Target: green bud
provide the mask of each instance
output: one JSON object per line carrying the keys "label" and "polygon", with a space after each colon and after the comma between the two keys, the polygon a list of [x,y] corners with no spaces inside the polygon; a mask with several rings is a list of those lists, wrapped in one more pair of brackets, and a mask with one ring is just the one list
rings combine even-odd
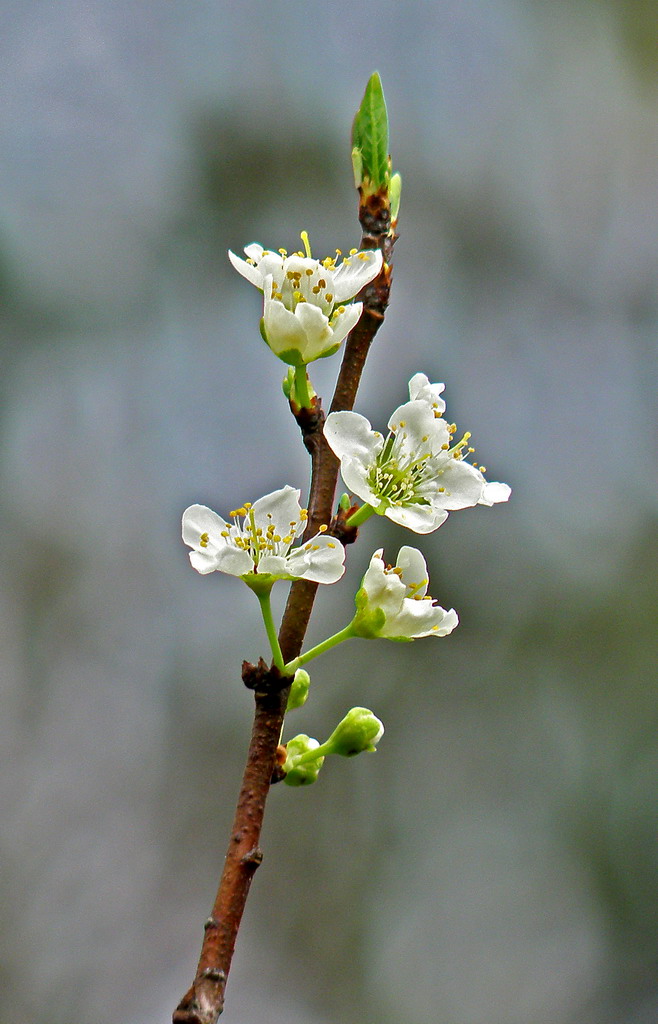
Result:
{"label": "green bud", "polygon": [[308,672],[301,667],[295,672],[288,699],[287,712],[303,706],[307,699],[310,686],[310,676]]}
{"label": "green bud", "polygon": [[316,394],[304,365],[303,364],[296,369],[290,369],[287,379],[290,383],[290,393],[286,396],[292,404],[300,408],[312,408],[312,402]]}
{"label": "green bud", "polygon": [[294,382],[295,371],[291,366],[287,372],[286,376],[282,382],[282,387],[283,393],[287,400],[290,400],[291,395]]}
{"label": "green bud", "polygon": [[367,708],[357,707],[351,709],[329,738],[321,747],[326,754],[335,754],[348,757],[354,756],[365,751],[374,752],[377,743],[383,734],[384,727],[381,721]]}
{"label": "green bud", "polygon": [[397,222],[399,213],[401,196],[401,175],[397,172],[390,178],[389,196],[391,211],[391,219],[393,226]]}
{"label": "green bud", "polygon": [[313,758],[313,752],[319,748],[318,741],[304,734],[300,734],[289,741],[286,745],[287,757],[282,769],[287,773],[283,781],[290,786],[297,786],[308,785],[316,781],[324,760],[324,755]]}
{"label": "green bud", "polygon": [[350,497],[347,493],[343,493],[340,498],[338,505],[339,509],[346,512],[351,508],[352,504]]}
{"label": "green bud", "polygon": [[389,137],[388,116],[380,76],[375,71],[369,79],[363,99],[354,119],[352,133],[352,160],[356,187],[361,189],[364,194],[372,194],[388,188],[390,180]]}

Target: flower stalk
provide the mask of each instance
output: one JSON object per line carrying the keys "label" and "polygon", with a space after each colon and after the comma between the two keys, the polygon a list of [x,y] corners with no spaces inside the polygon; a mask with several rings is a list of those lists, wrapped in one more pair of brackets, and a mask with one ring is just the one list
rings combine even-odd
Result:
{"label": "flower stalk", "polygon": [[295,671],[315,658],[323,654],[337,646],[341,643],[357,635],[353,629],[353,624],[351,623],[344,628],[286,664],[282,670],[287,674],[294,674]]}
{"label": "flower stalk", "polygon": [[283,658],[278,639],[277,631],[273,618],[271,607],[271,587],[270,589],[257,595],[266,632],[270,646],[273,658],[273,663],[278,670],[284,674],[287,674],[284,668]]}

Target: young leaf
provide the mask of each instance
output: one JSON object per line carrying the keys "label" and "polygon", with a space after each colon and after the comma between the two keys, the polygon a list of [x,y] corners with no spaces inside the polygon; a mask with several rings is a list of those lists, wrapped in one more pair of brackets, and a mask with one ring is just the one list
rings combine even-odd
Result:
{"label": "young leaf", "polygon": [[354,171],[358,186],[365,185],[368,191],[376,191],[389,186],[390,174],[388,116],[379,72],[374,72],[369,79],[362,102],[353,122],[352,138]]}

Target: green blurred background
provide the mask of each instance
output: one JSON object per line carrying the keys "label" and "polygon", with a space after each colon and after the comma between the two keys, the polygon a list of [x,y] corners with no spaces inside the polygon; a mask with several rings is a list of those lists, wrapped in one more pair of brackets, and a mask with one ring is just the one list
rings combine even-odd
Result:
{"label": "green blurred background", "polygon": [[[458,608],[462,625],[449,639],[405,645],[353,642],[317,663],[311,699],[290,727],[323,738],[352,704],[372,706],[388,730],[376,756],[327,765],[316,787],[273,790],[263,840],[265,860],[254,882],[229,986],[225,1024],[653,1024],[658,1017],[657,949],[655,409],[658,241],[658,7],[653,0],[445,0],[294,2],[2,0],[0,254],[3,333],[1,488],[2,860],[2,1018],[43,1024],[153,1024],[166,1020],[191,979],[223,856],[250,726],[252,701],[239,680],[240,661],[266,653],[256,602],[235,580],[195,575],[178,536],[181,510],[197,500],[224,511],[285,483],[307,488],[307,459],[278,387],[284,370],[258,339],[258,296],[230,269],[225,252],[253,241],[292,248],[305,227],[318,254],[359,242],[349,156],[349,126],[371,70],[380,70],[389,107],[395,165],[404,181],[391,309],[370,358],[357,407],[381,428],[417,369],[447,383],[448,415],[474,434],[478,458],[515,489],[509,505],[457,513],[423,544],[439,602]],[[351,554],[347,580],[320,595],[310,641],[344,624],[369,554],[381,544],[391,556],[411,538],[377,519]],[[328,398],[338,361],[316,364],[316,389]]]}

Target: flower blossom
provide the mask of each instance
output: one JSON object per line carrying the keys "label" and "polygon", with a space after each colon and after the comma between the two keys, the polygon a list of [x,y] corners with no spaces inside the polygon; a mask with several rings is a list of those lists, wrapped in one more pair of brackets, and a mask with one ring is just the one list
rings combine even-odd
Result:
{"label": "flower blossom", "polygon": [[250,585],[260,582],[267,584],[277,579],[306,579],[320,583],[334,583],[344,574],[345,551],[340,541],[321,532],[301,546],[293,547],[294,540],[304,532],[309,513],[299,505],[300,491],[287,485],[230,513],[230,524],[204,505],[192,505],[183,513],[182,534],[184,542],[193,549],[190,553],[191,564],[201,574],[219,571],[241,577]]}
{"label": "flower blossom", "polygon": [[359,319],[363,308],[361,302],[350,302],[361,289],[376,277],[382,267],[382,253],[378,250],[360,252],[354,249],[338,265],[339,249],[336,256],[319,261],[311,257],[308,237],[304,231],[302,237],[306,250],[288,255],[285,250],[273,252],[254,242],[245,248],[246,261],[229,251],[229,259],[237,271],[264,293],[264,313],[260,328],[266,343],[281,360],[293,366],[301,366],[334,353]]}
{"label": "flower blossom", "polygon": [[452,443],[456,427],[440,416],[445,404],[439,396],[444,385],[430,383],[424,375],[416,374],[410,381],[410,394],[416,396],[395,410],[388,422],[389,433],[387,437],[372,429],[370,422],[362,415],[349,411],[330,413],[324,427],[325,438],[341,462],[341,474],[346,485],[377,513],[420,534],[430,533],[442,524],[452,510],[507,500],[510,491],[506,484],[488,484],[482,470],[465,459],[474,449],[467,447],[471,434],[466,432],[460,441]]}
{"label": "flower blossom", "polygon": [[392,567],[384,564],[382,548],[374,553],[356,597],[357,613],[352,623],[354,635],[365,637],[381,637],[402,641],[428,636],[446,636],[458,625],[458,616],[454,609],[446,610],[434,602],[427,592],[429,582],[426,564],[422,553],[413,547],[403,546],[399,552],[396,565]]}

